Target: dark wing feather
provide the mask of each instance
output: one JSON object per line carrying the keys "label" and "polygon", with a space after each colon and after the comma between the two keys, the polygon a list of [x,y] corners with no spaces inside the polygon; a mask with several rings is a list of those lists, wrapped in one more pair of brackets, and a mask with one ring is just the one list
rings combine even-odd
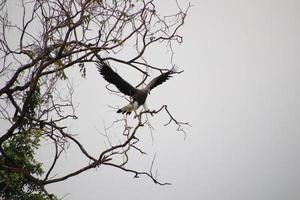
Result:
{"label": "dark wing feather", "polygon": [[171,70],[167,72],[163,73],[152,80],[150,82],[146,87],[146,89],[152,90],[155,87],[163,83],[171,77],[173,76],[171,76],[174,72],[173,68],[172,70]]}
{"label": "dark wing feather", "polygon": [[105,80],[114,85],[119,89],[119,91],[126,95],[131,96],[135,94],[136,90],[132,85],[127,82],[115,72],[114,72],[108,64],[104,62],[97,62],[97,68],[100,73],[104,78]]}

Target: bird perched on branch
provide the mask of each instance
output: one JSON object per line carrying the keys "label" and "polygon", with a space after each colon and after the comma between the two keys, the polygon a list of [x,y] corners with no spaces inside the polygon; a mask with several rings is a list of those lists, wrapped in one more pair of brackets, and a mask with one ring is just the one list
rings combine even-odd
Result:
{"label": "bird perched on branch", "polygon": [[106,81],[116,86],[120,92],[121,92],[125,95],[130,96],[132,100],[129,104],[117,110],[117,113],[123,113],[130,114],[133,110],[135,113],[137,109],[138,109],[142,104],[146,110],[145,105],[144,105],[148,94],[150,94],[150,91],[157,86],[163,83],[171,77],[172,77],[172,74],[177,73],[173,68],[170,70],[162,74],[151,80],[145,88],[141,89],[136,88],[131,85],[115,72],[114,72],[107,62],[99,61],[97,64],[98,71],[99,71]]}

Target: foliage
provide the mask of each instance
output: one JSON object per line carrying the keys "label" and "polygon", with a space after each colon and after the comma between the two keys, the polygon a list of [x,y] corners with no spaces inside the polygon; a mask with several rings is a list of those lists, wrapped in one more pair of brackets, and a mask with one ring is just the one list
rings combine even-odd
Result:
{"label": "foliage", "polygon": [[0,155],[0,166],[4,166],[6,168],[0,167],[0,192],[1,197],[5,199],[16,200],[42,200],[53,199],[55,196],[50,196],[44,191],[43,187],[36,182],[32,179],[28,179],[24,174],[27,174],[40,176],[44,173],[42,167],[42,163],[37,162],[34,157],[36,148],[38,149],[41,136],[40,130],[34,129],[28,131],[22,132],[4,142],[3,149],[7,156]]}

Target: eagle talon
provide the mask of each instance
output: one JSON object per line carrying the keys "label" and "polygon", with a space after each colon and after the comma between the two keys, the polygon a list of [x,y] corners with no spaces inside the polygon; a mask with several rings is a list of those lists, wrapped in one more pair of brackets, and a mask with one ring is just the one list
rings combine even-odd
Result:
{"label": "eagle talon", "polygon": [[149,109],[149,111],[152,117],[154,114],[155,110],[150,111]]}

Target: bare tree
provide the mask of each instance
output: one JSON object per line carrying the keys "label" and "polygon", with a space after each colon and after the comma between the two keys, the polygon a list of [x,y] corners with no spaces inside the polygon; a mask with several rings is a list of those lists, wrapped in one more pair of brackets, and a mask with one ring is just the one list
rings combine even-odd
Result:
{"label": "bare tree", "polygon": [[[0,150],[1,154],[0,169],[6,173],[16,173],[22,176],[29,182],[38,186],[43,189],[44,185],[62,181],[93,168],[105,165],[117,168],[132,173],[136,176],[145,175],[152,179],[155,183],[163,185],[169,183],[160,183],[151,171],[138,171],[126,168],[126,164],[129,158],[128,153],[133,148],[143,153],[142,149],[137,148],[135,144],[139,141],[136,134],[140,127],[149,124],[148,117],[164,110],[171,120],[166,124],[175,123],[179,130],[183,131],[182,126],[188,124],[177,121],[169,111],[166,104],[156,111],[142,110],[134,121],[135,126],[129,125],[126,117],[116,122],[124,124],[124,130],[119,131],[124,133],[124,138],[120,143],[112,144],[97,155],[91,155],[80,142],[72,134],[67,131],[67,121],[77,119],[73,102],[73,88],[69,88],[67,95],[63,95],[57,86],[67,79],[66,69],[70,68],[79,69],[84,78],[89,66],[100,60],[116,64],[121,63],[135,69],[143,75],[140,85],[149,77],[149,70],[155,70],[161,72],[167,70],[150,64],[144,55],[149,47],[155,45],[163,45],[172,52],[172,43],[182,43],[182,37],[177,33],[184,23],[189,6],[183,11],[176,1],[177,13],[165,16],[157,11],[156,3],[152,0],[23,0],[18,2],[22,11],[20,23],[14,23],[10,21],[10,16],[7,12],[7,1],[3,0],[0,3],[1,15],[0,19],[1,29],[0,35],[1,53],[1,62],[0,79],[6,83],[1,85],[0,92],[0,106],[1,120],[5,120],[8,128],[0,137]],[[54,155],[52,165],[44,173],[43,178],[34,175],[32,171],[19,163],[8,151],[5,144],[20,135],[53,141]],[[66,145],[70,142],[75,143],[85,157],[92,161],[81,168],[59,177],[51,178],[51,174],[57,163],[62,151],[66,150]],[[123,60],[119,55],[130,50],[134,50],[134,56]],[[117,155],[122,156],[124,161],[116,163],[112,158]],[[13,33],[14,40],[11,39]],[[170,59],[173,55],[171,52]]]}

